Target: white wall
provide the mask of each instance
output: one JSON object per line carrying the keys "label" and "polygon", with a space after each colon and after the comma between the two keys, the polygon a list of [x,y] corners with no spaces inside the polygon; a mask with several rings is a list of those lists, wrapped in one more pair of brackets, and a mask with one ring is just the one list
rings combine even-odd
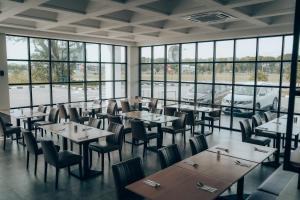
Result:
{"label": "white wall", "polygon": [[6,50],[6,45],[5,34],[1,33],[0,34],[0,70],[4,70],[4,76],[0,76],[0,110],[5,110],[9,109],[10,105],[9,100],[9,94],[8,77],[7,64],[6,57],[7,59]]}
{"label": "white wall", "polygon": [[127,84],[128,94],[128,98],[131,98],[137,96],[139,91],[139,54],[138,50],[139,51],[138,47],[134,46],[128,46],[128,68],[127,66],[128,71]]}

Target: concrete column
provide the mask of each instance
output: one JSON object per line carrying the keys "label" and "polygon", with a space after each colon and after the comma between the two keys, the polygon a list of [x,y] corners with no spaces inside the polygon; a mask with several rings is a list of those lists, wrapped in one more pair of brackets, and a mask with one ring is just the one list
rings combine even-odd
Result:
{"label": "concrete column", "polygon": [[128,76],[127,75],[128,84],[127,82],[128,94],[128,98],[132,98],[138,95],[139,93],[139,51],[138,47],[134,46],[128,46],[128,66],[127,70]]}
{"label": "concrete column", "polygon": [[10,106],[9,97],[8,75],[7,62],[6,45],[6,41],[5,34],[1,33],[0,34],[0,71],[4,71],[4,76],[0,76],[0,110],[9,110]]}

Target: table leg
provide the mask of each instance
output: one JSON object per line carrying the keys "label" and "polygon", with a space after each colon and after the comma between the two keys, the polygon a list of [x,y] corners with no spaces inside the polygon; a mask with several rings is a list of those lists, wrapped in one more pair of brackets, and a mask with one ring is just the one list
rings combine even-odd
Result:
{"label": "table leg", "polygon": [[80,106],[79,111],[79,115],[82,116],[82,108]]}
{"label": "table leg", "polygon": [[19,128],[20,126],[20,119],[18,117],[16,120],[16,124]]}
{"label": "table leg", "polygon": [[63,137],[63,150],[67,150],[68,148],[68,142],[67,138]]}
{"label": "table leg", "polygon": [[277,150],[275,154],[275,165],[278,165],[279,167],[280,150],[281,148],[281,141],[280,143],[281,139],[281,134],[279,133],[277,133],[276,138],[276,146]]}
{"label": "table leg", "polygon": [[[201,120],[204,122],[205,116],[205,112],[202,112],[201,115]],[[205,126],[204,128],[204,123],[201,125],[201,133],[204,134],[204,130]]]}
{"label": "table leg", "polygon": [[239,179],[237,183],[237,199],[243,199],[244,191],[244,177],[243,177]]}
{"label": "table leg", "polygon": [[299,135],[295,135],[294,148],[297,149],[298,147],[298,145]]}
{"label": "table leg", "polygon": [[92,117],[95,118],[95,109],[93,107],[92,112]]}
{"label": "table leg", "polygon": [[161,127],[161,123],[158,123],[157,126],[158,136],[157,141],[157,145],[155,146],[150,146],[146,148],[149,150],[155,152],[159,151],[157,150],[163,147],[163,132]]}
{"label": "table leg", "polygon": [[28,130],[31,131],[32,129],[31,118],[27,118],[27,122]]}

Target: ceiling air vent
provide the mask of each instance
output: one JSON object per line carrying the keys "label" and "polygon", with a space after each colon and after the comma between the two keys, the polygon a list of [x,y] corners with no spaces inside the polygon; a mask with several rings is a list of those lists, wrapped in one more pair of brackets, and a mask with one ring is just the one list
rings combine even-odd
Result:
{"label": "ceiling air vent", "polygon": [[212,12],[199,13],[193,14],[186,16],[183,17],[183,19],[188,20],[194,22],[211,23],[222,22],[229,21],[233,19],[235,19],[237,18],[233,16],[228,14],[221,11],[210,11]]}

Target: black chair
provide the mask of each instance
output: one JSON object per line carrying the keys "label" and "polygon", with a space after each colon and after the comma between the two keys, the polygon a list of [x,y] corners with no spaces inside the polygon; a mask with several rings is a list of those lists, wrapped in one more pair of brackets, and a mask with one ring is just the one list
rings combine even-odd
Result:
{"label": "black chair", "polygon": [[251,126],[249,120],[250,119],[244,119],[246,120],[239,121],[241,129],[242,135],[242,142],[244,142],[254,144],[265,146],[269,146],[271,140],[270,139],[266,139],[263,137],[257,136],[256,137],[252,131]]}
{"label": "black chair", "polygon": [[67,112],[66,108],[64,104],[58,104],[58,107],[57,105],[59,112],[59,120],[60,122],[63,118],[65,122],[70,118],[70,117]]}
{"label": "black chair", "polygon": [[[56,108],[52,108],[51,107],[50,112],[48,116],[48,120],[42,121],[41,121],[34,123],[35,131],[35,137],[37,137],[37,130],[40,129],[41,129],[40,126],[52,124],[54,124],[58,122],[58,114],[59,110]],[[43,130],[42,132],[42,137],[43,135]]]}
{"label": "black chair", "polygon": [[252,128],[254,132],[255,128],[263,124],[263,122],[259,114],[256,114],[252,116],[252,125],[253,127]]}
{"label": "black chair", "polygon": [[16,140],[18,145],[18,140],[20,137],[21,132],[21,128],[19,127],[11,126],[7,126],[5,122],[2,118],[1,116],[0,118],[0,135],[3,135],[3,149],[5,152],[6,145],[6,141],[7,137],[11,137],[11,139],[13,139],[13,135],[16,135]]}
{"label": "black chair", "polygon": [[186,113],[186,125],[190,126],[190,130],[191,136],[194,136],[195,131],[195,127],[204,124],[204,121],[200,120],[197,120],[195,114],[195,112],[191,110],[183,109],[181,109],[181,113],[182,112]]}
{"label": "black chair", "polygon": [[[92,109],[86,110],[82,112],[84,116],[87,116],[92,117],[93,115],[94,114],[100,113],[102,112],[102,108],[94,108],[94,113],[93,113]],[[95,100],[94,99],[93,104],[97,105],[95,104],[99,104],[101,107],[102,103],[102,100]]]}
{"label": "black chair", "polygon": [[103,121],[103,129],[105,129],[105,119],[107,119],[109,115],[116,115],[118,107],[117,109],[117,102],[116,104],[115,100],[109,100],[109,103],[108,104],[106,113],[97,113],[96,115],[98,119],[102,119]]}
{"label": "black chair", "polygon": [[89,126],[99,129],[100,129],[101,124],[101,120],[93,118],[89,118],[88,125]]}
{"label": "black chair", "polygon": [[59,170],[63,168],[64,168],[68,167],[68,171],[70,175],[70,166],[77,165],[79,165],[79,169],[80,177],[82,177],[82,157],[79,155],[69,151],[63,150],[65,151],[57,152],[54,144],[53,141],[49,140],[43,140],[42,142],[41,140],[42,149],[44,156],[45,163],[45,167],[44,182],[48,181],[47,180],[47,171],[48,163],[56,168],[55,188],[57,189],[58,187]]}
{"label": "black chair", "polygon": [[153,109],[152,108],[151,113],[158,114],[162,114],[163,110],[164,109],[155,108],[157,109]]}
{"label": "black chair", "polygon": [[[153,127],[157,127],[157,123],[149,122],[144,122],[145,127],[147,127],[150,132]],[[162,109],[154,109],[149,112],[156,114],[160,114],[161,115],[163,111]]]}
{"label": "black chair", "polygon": [[132,132],[131,129],[131,125],[129,120],[124,120],[124,123],[123,121],[121,117],[122,116],[119,116],[109,115],[108,118],[109,123],[113,123],[120,124],[124,126],[123,130],[124,142],[125,140],[125,135]]}
{"label": "black chair", "polygon": [[[38,117],[31,119],[31,125],[32,125],[37,122],[41,121],[45,121],[45,116],[41,116],[43,117]],[[47,106],[39,105],[37,111],[39,112],[46,113],[47,109]],[[28,123],[27,119],[25,119],[23,120],[24,126],[26,129],[26,124]]]}
{"label": "black chair", "polygon": [[168,133],[172,134],[172,144],[175,144],[175,136],[177,133],[181,133],[184,137],[184,145],[186,145],[186,132],[185,134],[186,128],[186,118],[187,114],[183,112],[175,112],[175,116],[180,118],[172,122],[172,126],[168,126],[162,127],[162,131]]}
{"label": "black chair", "polygon": [[177,108],[169,107],[165,107],[164,110],[164,115],[173,116],[174,116],[174,115],[177,110]]}
{"label": "black chair", "polygon": [[265,122],[268,122],[272,120],[277,116],[270,111],[266,111],[265,113],[264,111],[264,116]]}
{"label": "black chair", "polygon": [[161,168],[162,169],[166,168],[182,160],[178,148],[179,147],[175,144],[171,144],[173,145],[169,145],[158,150],[158,155],[160,160]]}
{"label": "black chair", "polygon": [[87,116],[80,117],[78,112],[77,108],[72,107],[68,109],[70,110],[69,111],[70,121],[78,123],[83,124],[88,121],[89,121],[89,117]]}
{"label": "black chair", "polygon": [[[25,142],[27,150],[27,162],[26,167],[28,170],[29,166],[29,160],[30,154],[33,154],[35,157],[35,164],[34,173],[36,176],[37,168],[38,156],[42,154],[43,154],[42,147],[40,146],[39,145],[36,139],[32,133],[33,132],[24,130],[22,132]],[[56,151],[59,151],[60,147],[56,145],[55,146]]]}
{"label": "black chair", "polygon": [[150,111],[157,108],[158,100],[159,99],[154,98],[150,98],[150,103],[149,101],[148,107],[141,108],[143,109],[141,110]]}
{"label": "black chair", "polygon": [[117,194],[119,200],[142,200],[143,198],[133,193],[125,188],[128,185],[141,179],[145,178],[145,174],[142,166],[141,159],[138,157],[119,163],[112,166],[112,170],[114,178]]}
{"label": "black chair", "polygon": [[131,111],[129,101],[121,101],[121,105],[122,113],[130,112]]}
{"label": "black chair", "polygon": [[192,155],[198,154],[199,153],[208,149],[207,141],[206,140],[205,135],[200,135],[193,137],[189,139],[190,144],[191,148]]}
{"label": "black chair", "polygon": [[143,156],[144,158],[145,154],[147,147],[148,142],[152,139],[157,139],[158,137],[158,133],[147,132],[145,128],[144,122],[139,120],[131,120],[132,139],[132,148],[131,152],[133,153],[133,148],[134,144],[135,144],[141,140],[142,142],[143,140],[144,146],[143,152]]}
{"label": "black chair", "polygon": [[92,151],[97,151],[95,152],[101,153],[101,158],[102,158],[101,162],[102,172],[104,169],[104,154],[107,153],[108,153],[108,157],[110,162],[110,152],[118,150],[119,152],[119,157],[121,162],[122,160],[122,155],[123,137],[123,125],[114,123],[110,123],[108,128],[107,130],[114,133],[114,135],[107,136],[105,141],[95,142],[89,144],[90,160],[90,165],[92,165]]}
{"label": "black chair", "polygon": [[[209,113],[208,116],[205,116],[204,119],[205,120],[209,121],[209,125],[213,133],[214,127],[214,123],[215,121],[219,121],[219,130],[220,132],[221,124],[221,116],[222,112],[221,109],[219,110],[215,110]],[[215,107],[213,108],[217,108],[219,107]]]}

